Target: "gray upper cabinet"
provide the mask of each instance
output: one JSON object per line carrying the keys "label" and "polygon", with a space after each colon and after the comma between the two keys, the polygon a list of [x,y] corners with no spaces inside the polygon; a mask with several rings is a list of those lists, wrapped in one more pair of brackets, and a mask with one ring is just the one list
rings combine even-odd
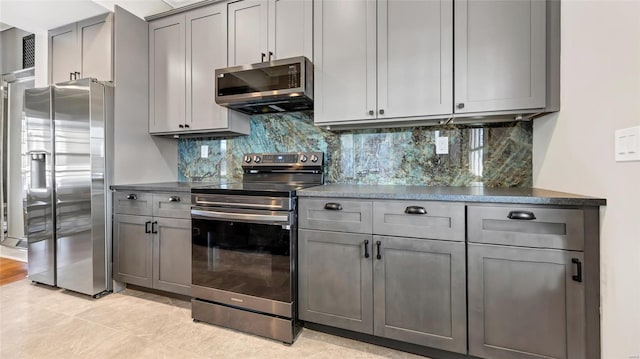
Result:
{"label": "gray upper cabinet", "polygon": [[370,254],[372,243],[372,235],[320,231],[300,229],[298,243],[299,277],[299,317],[304,320],[370,334],[373,334],[373,299],[372,268]]}
{"label": "gray upper cabinet", "polygon": [[227,67],[227,4],[213,4],[204,7],[158,19],[149,23],[149,130],[151,134],[166,135],[193,134],[206,133],[210,136],[248,134],[250,130],[248,117],[215,104],[215,84],[214,77],[215,69]]}
{"label": "gray upper cabinet", "polygon": [[465,269],[465,243],[399,237],[373,236],[374,251],[373,258],[374,292],[374,334],[380,336],[426,346],[462,353],[466,353],[466,292]]}
{"label": "gray upper cabinet", "polygon": [[268,0],[268,49],[271,53],[272,59],[281,59],[298,56],[304,56],[313,61],[313,0]]}
{"label": "gray upper cabinet", "polygon": [[341,2],[330,0],[316,0],[314,4],[314,96],[314,115],[316,124],[347,124],[393,122],[420,119],[451,113],[452,102],[453,8],[452,0],[431,1],[391,0]]}
{"label": "gray upper cabinet", "polygon": [[550,358],[586,358],[585,347],[585,292],[584,283],[588,278],[579,277],[578,263],[583,263],[583,252],[514,247],[468,243],[469,354],[483,358],[515,358],[519,359]]}
{"label": "gray upper cabinet", "polygon": [[228,26],[229,28],[228,38],[229,53],[228,62],[230,66],[249,64],[265,61],[267,54],[268,29],[267,26],[267,12],[268,5],[266,0],[244,0],[228,4],[229,18]]}
{"label": "gray upper cabinet", "polygon": [[312,50],[312,25],[313,17],[312,0],[243,0],[228,4],[228,41],[229,51],[228,60],[229,66],[243,65],[297,56],[306,56],[313,61]]}
{"label": "gray upper cabinet", "polygon": [[49,79],[51,84],[77,79],[91,77],[104,81],[113,81],[113,13],[101,15],[76,23],[71,24],[49,31]]}
{"label": "gray upper cabinet", "polygon": [[545,108],[546,50],[546,1],[537,0],[507,1],[479,1],[455,0],[455,113],[464,113],[534,109]]}
{"label": "gray upper cabinet", "polygon": [[227,109],[215,103],[215,82],[213,78],[216,69],[227,67],[226,43],[227,39],[227,11],[226,6],[220,5],[203,8],[186,13],[186,34],[188,34],[186,45],[186,98],[188,102],[186,108],[186,124],[190,126],[190,130],[204,130],[208,128],[229,128],[229,118]]}
{"label": "gray upper cabinet", "polygon": [[179,14],[151,22],[149,26],[149,44],[150,54],[149,59],[150,63],[149,70],[149,133],[163,133],[184,129],[185,120],[185,65],[186,61],[185,52],[185,27],[184,14]]}

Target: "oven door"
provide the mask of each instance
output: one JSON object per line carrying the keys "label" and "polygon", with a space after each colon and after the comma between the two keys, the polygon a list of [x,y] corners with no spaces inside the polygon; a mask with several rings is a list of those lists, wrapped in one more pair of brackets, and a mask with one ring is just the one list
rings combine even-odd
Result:
{"label": "oven door", "polygon": [[192,212],[192,293],[194,297],[272,314],[291,317],[293,297],[292,279],[293,261],[295,257],[295,237],[294,212],[286,212],[243,210],[223,208],[204,208],[193,207]]}

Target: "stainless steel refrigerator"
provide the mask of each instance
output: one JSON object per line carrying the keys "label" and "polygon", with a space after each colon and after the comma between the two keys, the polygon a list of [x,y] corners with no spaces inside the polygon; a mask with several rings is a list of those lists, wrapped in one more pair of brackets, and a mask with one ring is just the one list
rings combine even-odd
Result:
{"label": "stainless steel refrigerator", "polygon": [[55,286],[94,296],[111,290],[111,202],[108,190],[112,171],[113,137],[113,85],[88,78],[45,87],[25,90],[24,107],[24,154],[25,158],[24,175],[26,198],[24,203],[28,256],[28,276],[33,281]]}

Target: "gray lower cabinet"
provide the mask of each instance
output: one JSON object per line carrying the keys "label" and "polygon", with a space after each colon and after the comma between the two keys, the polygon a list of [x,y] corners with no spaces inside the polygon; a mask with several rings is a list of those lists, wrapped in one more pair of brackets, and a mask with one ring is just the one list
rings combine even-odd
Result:
{"label": "gray lower cabinet", "polygon": [[397,340],[466,354],[466,313],[465,242],[443,241],[300,229],[299,234],[299,310],[301,319],[307,321]]}
{"label": "gray lower cabinet", "polygon": [[462,353],[466,353],[466,293],[465,270],[465,242],[457,242],[373,235],[374,330],[375,335],[426,346]]}
{"label": "gray lower cabinet", "polygon": [[113,280],[185,295],[191,295],[191,228],[189,194],[155,192],[117,191],[114,195],[113,240]]}
{"label": "gray lower cabinet", "polygon": [[510,358],[522,359],[545,358],[585,358],[585,292],[581,269],[584,257],[582,252],[468,243],[469,355],[485,358]]}
{"label": "gray lower cabinet", "polygon": [[[365,333],[373,334],[373,299],[371,294],[373,290],[371,257],[372,243],[372,235],[299,229],[298,233],[299,287],[299,316],[303,320]],[[368,259],[366,253],[370,254]]]}
{"label": "gray lower cabinet", "polygon": [[186,295],[191,295],[191,221],[186,219],[156,218],[155,225],[156,237],[153,244],[153,286],[154,288]]}
{"label": "gray lower cabinet", "polygon": [[152,237],[149,228],[150,217],[131,215],[116,214],[114,217],[113,228],[113,276],[115,280],[147,287],[153,287],[153,282],[152,273],[153,269],[152,264]]}

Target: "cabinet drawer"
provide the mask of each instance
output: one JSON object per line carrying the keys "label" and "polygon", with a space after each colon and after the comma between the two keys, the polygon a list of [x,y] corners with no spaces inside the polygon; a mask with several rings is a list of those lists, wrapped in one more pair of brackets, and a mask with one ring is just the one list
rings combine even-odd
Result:
{"label": "cabinet drawer", "polygon": [[186,193],[176,192],[173,193],[169,192],[163,192],[159,193],[153,193],[153,215],[159,217],[182,218],[191,218],[190,215],[191,202],[190,193],[184,192]]}
{"label": "cabinet drawer", "polygon": [[373,227],[374,233],[384,235],[423,238],[459,241],[464,241],[465,215],[465,208],[463,203],[425,202],[413,201],[378,201],[373,203]]}
{"label": "cabinet drawer", "polygon": [[372,233],[372,203],[369,201],[365,201],[331,198],[310,199],[304,198],[300,200],[299,209],[299,227],[302,228],[323,230],[344,232],[365,233],[369,234]]}
{"label": "cabinet drawer", "polygon": [[114,201],[113,205],[115,213],[120,214],[141,215],[148,216],[152,216],[152,194],[147,192],[131,191],[116,191],[114,195]]}
{"label": "cabinet drawer", "polygon": [[569,209],[517,206],[468,206],[468,238],[469,242],[509,245],[527,247],[564,249],[582,251],[584,247],[584,220],[583,211],[578,209]]}

